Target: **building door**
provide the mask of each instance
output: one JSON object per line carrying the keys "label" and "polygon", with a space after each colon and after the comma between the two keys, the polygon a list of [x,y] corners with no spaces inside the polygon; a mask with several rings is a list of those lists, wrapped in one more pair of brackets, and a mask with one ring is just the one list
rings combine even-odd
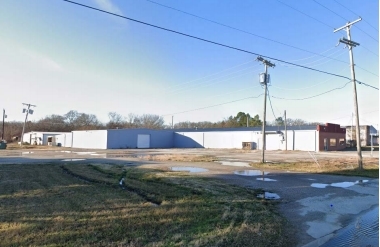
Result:
{"label": "building door", "polygon": [[150,148],[150,135],[144,134],[138,134],[137,143],[137,148]]}
{"label": "building door", "polygon": [[324,138],[324,150],[327,151],[328,151],[328,138]]}

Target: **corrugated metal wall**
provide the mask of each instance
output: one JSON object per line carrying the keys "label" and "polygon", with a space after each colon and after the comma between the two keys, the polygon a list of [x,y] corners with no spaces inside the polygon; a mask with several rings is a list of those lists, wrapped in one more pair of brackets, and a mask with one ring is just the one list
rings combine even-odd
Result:
{"label": "corrugated metal wall", "polygon": [[257,135],[252,131],[211,131],[207,132],[178,132],[174,133],[174,147],[179,148],[233,148],[242,149],[242,142],[257,142]]}
{"label": "corrugated metal wall", "polygon": [[150,135],[150,148],[173,148],[173,131],[161,130],[137,129],[113,129],[108,131],[106,144],[108,149],[114,149],[137,148],[137,138],[139,134],[145,134]]}

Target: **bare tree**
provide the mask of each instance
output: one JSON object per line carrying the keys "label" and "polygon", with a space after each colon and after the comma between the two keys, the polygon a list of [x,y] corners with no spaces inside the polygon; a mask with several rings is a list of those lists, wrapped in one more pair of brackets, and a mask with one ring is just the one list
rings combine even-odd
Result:
{"label": "bare tree", "polygon": [[125,127],[126,123],[123,116],[115,112],[109,112],[108,115],[109,119],[110,119],[108,123],[106,124],[106,128],[110,129],[123,128]]}
{"label": "bare tree", "polygon": [[157,129],[163,129],[164,127],[164,120],[162,116],[151,114],[145,114],[139,117],[139,119],[140,127],[144,128]]}

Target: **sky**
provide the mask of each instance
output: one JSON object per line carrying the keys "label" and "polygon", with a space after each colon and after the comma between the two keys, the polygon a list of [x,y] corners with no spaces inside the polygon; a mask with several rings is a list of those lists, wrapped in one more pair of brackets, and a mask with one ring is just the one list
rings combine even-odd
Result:
{"label": "sky", "polygon": [[[1,0],[0,5],[0,79],[1,90],[0,107],[5,109],[9,121],[24,121],[23,103],[35,104],[34,113],[27,118],[33,122],[52,114],[63,115],[71,110],[96,115],[101,122],[108,122],[108,112],[116,112],[124,116],[131,114],[156,114],[164,117],[166,123],[186,121],[220,121],[241,111],[253,116],[257,114],[263,119],[264,103],[264,90],[259,82],[259,74],[264,72],[264,65],[256,60],[258,53],[276,65],[267,69],[271,79],[267,107],[267,122],[283,116],[285,109],[288,118],[298,118],[310,122],[319,122],[349,125],[353,122],[354,100],[352,82],[344,77],[351,78],[349,50],[338,40],[347,36],[346,31],[333,32],[335,28],[343,27],[348,22],[363,18],[351,28],[351,39],[361,44],[353,49],[356,79],[374,87],[379,87],[379,3],[375,0],[254,0],[203,1],[181,0],[75,0],[79,3],[157,26],[225,45],[229,48],[189,37],[83,7],[61,0]],[[357,83],[357,90],[360,124],[378,127],[379,119],[379,90]],[[288,64],[283,61],[342,76],[334,76]]]}

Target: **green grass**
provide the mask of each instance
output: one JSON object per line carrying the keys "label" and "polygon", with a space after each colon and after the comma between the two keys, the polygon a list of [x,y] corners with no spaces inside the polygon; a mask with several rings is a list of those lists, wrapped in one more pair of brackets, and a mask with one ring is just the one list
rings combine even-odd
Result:
{"label": "green grass", "polygon": [[[66,164],[61,166],[52,164],[36,165],[14,165],[0,165],[0,246],[294,246],[294,241],[287,231],[286,221],[275,212],[276,204],[255,197],[262,191],[227,185],[216,180],[189,176],[183,173],[101,164]],[[118,183],[121,177],[125,177],[125,185],[122,189]]]}

